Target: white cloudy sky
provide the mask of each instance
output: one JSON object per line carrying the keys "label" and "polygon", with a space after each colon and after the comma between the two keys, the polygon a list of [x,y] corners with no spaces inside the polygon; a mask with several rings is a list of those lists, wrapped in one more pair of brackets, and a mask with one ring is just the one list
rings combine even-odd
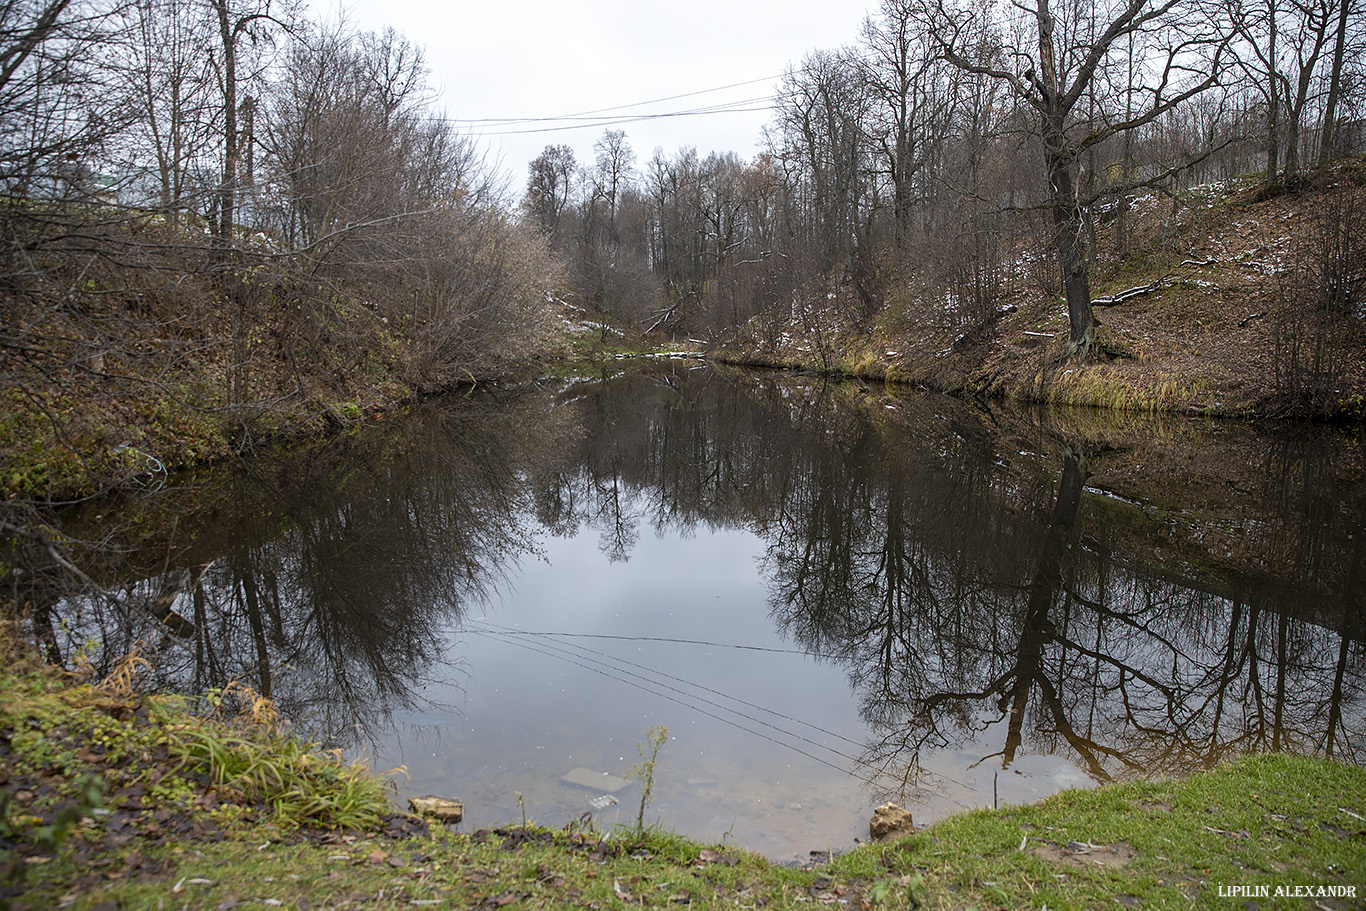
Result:
{"label": "white cloudy sky", "polygon": [[[782,71],[812,49],[831,49],[854,42],[872,0],[692,0],[665,4],[641,0],[344,0],[349,19],[366,31],[391,25],[424,47],[447,115],[462,121],[561,117],[683,95],[687,97],[608,112],[598,116],[659,114],[725,105],[745,110],[618,123],[611,128],[624,129],[641,164],[661,145],[669,155],[688,144],[700,151],[733,151],[746,158],[754,154],[769,113],[765,108]],[[547,122],[506,125],[470,125],[517,188],[525,184],[526,164],[551,142],[570,145],[580,162],[592,161],[592,145],[606,127],[600,121],[577,129],[529,132],[568,124]],[[326,0],[316,0],[314,8],[323,11]]]}

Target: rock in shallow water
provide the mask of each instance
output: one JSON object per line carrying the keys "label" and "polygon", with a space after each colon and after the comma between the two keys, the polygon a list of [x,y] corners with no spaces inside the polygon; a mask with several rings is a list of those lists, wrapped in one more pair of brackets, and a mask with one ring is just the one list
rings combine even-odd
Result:
{"label": "rock in shallow water", "polygon": [[631,782],[626,779],[603,772],[594,771],[579,767],[572,770],[560,778],[561,783],[572,785],[597,791],[601,793],[614,794],[628,786]]}

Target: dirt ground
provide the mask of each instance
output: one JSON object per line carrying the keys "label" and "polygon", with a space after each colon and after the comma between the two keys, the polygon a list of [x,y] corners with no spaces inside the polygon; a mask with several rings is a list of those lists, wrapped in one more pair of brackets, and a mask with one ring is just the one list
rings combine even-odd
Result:
{"label": "dirt ground", "polygon": [[[722,346],[722,359],[844,371],[871,378],[887,378],[937,389],[1070,404],[1207,414],[1360,419],[1366,412],[1366,191],[1366,173],[1347,171],[1314,185],[1271,196],[1244,187],[1214,186],[1187,192],[1179,203],[1154,193],[1136,198],[1127,216],[1127,251],[1117,252],[1117,219],[1096,225],[1091,287],[1103,355],[1081,363],[1067,357],[1068,315],[1059,291],[1043,287],[1057,267],[1040,263],[1034,251],[1021,248],[990,319],[969,324],[944,298],[929,302],[907,284],[889,283],[883,311],[870,327],[856,327],[839,314],[853,308],[841,290],[815,305],[824,311],[814,324],[809,313],[766,338],[738,339]],[[1314,303],[1326,279],[1348,287],[1343,311],[1319,322]],[[816,357],[821,340],[801,330],[815,324],[835,356]]]}

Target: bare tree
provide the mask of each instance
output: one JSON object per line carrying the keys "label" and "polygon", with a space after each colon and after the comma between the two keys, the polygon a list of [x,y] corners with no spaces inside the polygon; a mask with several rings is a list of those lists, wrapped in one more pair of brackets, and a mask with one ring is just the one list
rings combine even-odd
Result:
{"label": "bare tree", "polygon": [[820,272],[850,261],[866,208],[864,193],[869,151],[865,127],[869,98],[856,53],[848,50],[837,52],[814,51],[805,57],[801,66],[787,70],[777,100],[776,154],[783,160],[802,209],[802,217]]}
{"label": "bare tree", "polygon": [[699,219],[701,188],[698,156],[694,148],[686,147],[671,158],[666,157],[662,149],[657,148],[647,165],[643,183],[644,192],[653,210],[652,261],[656,272],[679,297],[696,296],[702,284],[701,259],[697,247],[700,232]]}
{"label": "bare tree", "polygon": [[[1044,150],[1044,172],[1053,225],[1053,242],[1059,261],[1070,323],[1068,352],[1083,357],[1097,351],[1096,321],[1092,310],[1084,201],[1077,179],[1078,162],[1085,151],[1118,134],[1145,126],[1218,83],[1228,36],[1200,25],[1191,5],[1183,0],[1115,0],[1100,4],[1065,2],[1056,12],[1050,0],[1018,5],[1019,18],[1007,32],[1022,36],[1003,48],[1013,67],[983,62],[972,54],[972,39],[981,32],[984,7],[938,0],[926,14],[945,59],[963,70],[996,78],[1009,85],[1018,99],[1033,111]],[[1142,103],[1129,113],[1112,115],[1098,122],[1080,116],[1082,102],[1090,100],[1098,75],[1132,36],[1141,44],[1143,61],[1137,72]]]}
{"label": "bare tree", "polygon": [[[293,9],[271,10],[271,0],[208,0],[217,23],[218,41],[210,57],[217,80],[221,105],[221,175],[212,205],[211,227],[220,246],[232,246],[244,167],[253,141],[252,128],[256,97],[249,94],[238,101],[243,88],[261,76],[262,63],[261,52],[273,44],[276,30],[291,27],[295,16]],[[258,52],[249,58],[248,49]]]}
{"label": "bare tree", "polygon": [[[1331,18],[1328,0],[1231,0],[1229,14],[1238,39],[1236,46],[1240,65],[1264,100],[1266,107],[1266,182],[1271,184],[1281,180],[1293,181],[1299,172],[1300,140],[1307,106],[1312,99],[1312,90],[1321,57],[1330,39]],[[1280,154],[1283,148],[1285,155],[1283,169]]]}
{"label": "bare tree", "polygon": [[1338,18],[1334,40],[1334,47],[1330,69],[1328,93],[1325,104],[1321,134],[1318,161],[1319,167],[1326,167],[1336,155],[1335,143],[1339,102],[1342,96],[1344,69],[1347,53],[1349,15],[1354,5],[1353,0],[1337,0]]}
{"label": "bare tree", "polygon": [[5,0],[0,3],[0,134],[0,190],[12,197],[40,197],[48,200],[89,198],[98,189],[91,181],[102,160],[108,140],[119,132],[128,117],[120,93],[112,91],[109,48],[121,42],[120,0]]}
{"label": "bare tree", "polygon": [[131,11],[135,36],[130,42],[126,74],[128,90],[136,118],[126,142],[127,169],[137,175],[150,166],[155,188],[155,202],[174,223],[178,211],[203,204],[203,190],[213,183],[206,171],[211,153],[216,149],[215,126],[219,115],[212,72],[203,64],[211,49],[216,29],[209,8],[192,0],[133,0]]}
{"label": "bare tree", "polygon": [[592,174],[594,197],[606,203],[608,208],[608,237],[615,240],[619,202],[623,191],[632,184],[635,155],[623,130],[606,130],[594,145],[596,166]]}
{"label": "bare tree", "polygon": [[875,99],[869,134],[891,178],[896,247],[904,250],[909,244],[916,192],[915,182],[947,138],[956,102],[953,79],[916,10],[915,0],[883,0],[877,20],[869,16],[863,27],[864,42],[870,52],[862,71]]}
{"label": "bare tree", "polygon": [[314,32],[291,48],[285,75],[272,90],[261,138],[271,163],[270,178],[276,197],[285,203],[281,227],[294,244],[315,247],[314,258],[326,255],[349,235],[341,229],[421,209],[454,188],[441,182],[461,176],[462,164],[453,160],[447,129],[442,140],[432,136],[425,63],[421,51],[392,30],[379,34],[354,35],[343,23]]}

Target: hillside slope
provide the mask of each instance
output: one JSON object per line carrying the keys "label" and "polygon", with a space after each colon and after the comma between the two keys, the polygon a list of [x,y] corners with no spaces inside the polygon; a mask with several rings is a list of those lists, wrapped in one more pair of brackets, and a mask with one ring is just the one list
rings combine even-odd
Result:
{"label": "hillside slope", "polygon": [[1131,234],[1125,255],[1115,254],[1115,221],[1097,225],[1092,288],[1105,356],[1079,365],[1064,356],[1068,324],[1065,302],[1049,283],[1055,271],[1035,249],[1017,250],[989,319],[969,322],[950,295],[917,284],[913,262],[885,285],[881,308],[870,321],[860,322],[855,290],[846,283],[823,297],[811,295],[779,319],[762,318],[721,341],[714,354],[726,361],[833,371],[959,391],[1046,402],[1229,415],[1362,419],[1366,392],[1366,175],[1359,169],[1298,191],[1269,197],[1232,186],[1201,187],[1177,200],[1151,195],[1136,199],[1129,214]]}

